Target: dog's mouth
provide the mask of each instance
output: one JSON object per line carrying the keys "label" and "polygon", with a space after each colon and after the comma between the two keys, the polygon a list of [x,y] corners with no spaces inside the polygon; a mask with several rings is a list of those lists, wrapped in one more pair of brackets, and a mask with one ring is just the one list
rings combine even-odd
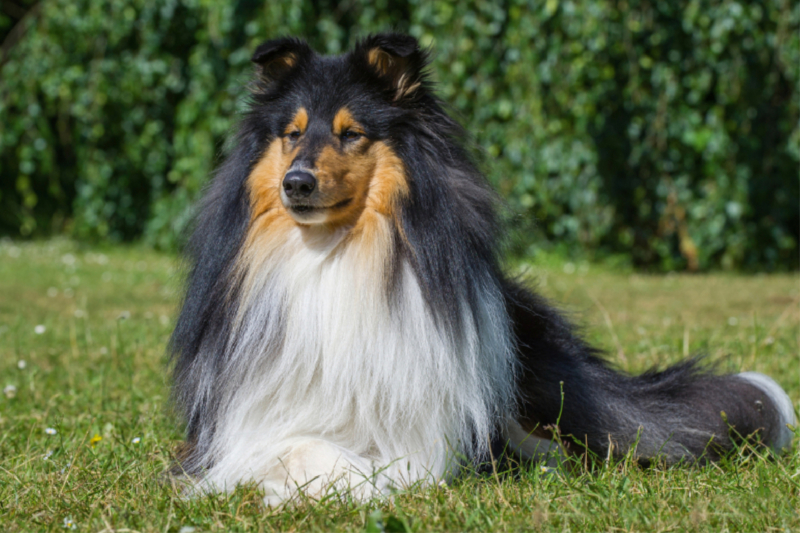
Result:
{"label": "dog's mouth", "polygon": [[328,210],[334,210],[344,208],[352,202],[352,198],[348,198],[330,206],[318,206],[310,204],[302,204],[298,203],[289,205],[288,209],[294,213],[302,215]]}

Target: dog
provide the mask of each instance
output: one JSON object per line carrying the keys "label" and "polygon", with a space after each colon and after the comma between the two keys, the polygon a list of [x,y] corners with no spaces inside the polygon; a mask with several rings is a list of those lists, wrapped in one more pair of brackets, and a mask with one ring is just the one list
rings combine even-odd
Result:
{"label": "dog", "polygon": [[548,459],[550,451],[604,458],[633,454],[641,463],[715,461],[746,440],[780,451],[790,446],[796,422],[792,403],[780,386],[763,374],[718,375],[694,358],[664,370],[630,376],[614,370],[546,300],[503,272],[498,260],[497,200],[471,157],[465,133],[447,113],[426,73],[428,54],[412,36],[390,33],[368,36],[343,56],[318,56],[303,39],[281,38],[260,45],[251,58],[256,68],[248,110],[241,120],[230,150],[205,193],[186,252],[191,267],[182,308],[169,346],[173,364],[173,399],[185,423],[187,448],[179,466],[199,491],[223,491],[251,481],[263,488],[267,505],[278,505],[301,494],[317,499],[334,489],[359,501],[455,477],[463,467],[486,460],[497,447],[522,460]]}

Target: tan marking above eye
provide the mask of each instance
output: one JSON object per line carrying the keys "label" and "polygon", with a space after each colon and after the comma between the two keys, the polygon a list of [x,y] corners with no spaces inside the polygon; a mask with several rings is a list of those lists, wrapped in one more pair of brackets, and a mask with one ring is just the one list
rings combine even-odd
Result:
{"label": "tan marking above eye", "polygon": [[342,107],[336,114],[332,123],[332,131],[335,136],[339,136],[347,131],[351,131],[360,135],[364,135],[364,128],[355,120],[350,112],[346,107]]}
{"label": "tan marking above eye", "polygon": [[283,134],[287,136],[294,132],[300,132],[301,134],[305,132],[308,124],[308,114],[305,108],[299,108],[291,122],[285,127]]}

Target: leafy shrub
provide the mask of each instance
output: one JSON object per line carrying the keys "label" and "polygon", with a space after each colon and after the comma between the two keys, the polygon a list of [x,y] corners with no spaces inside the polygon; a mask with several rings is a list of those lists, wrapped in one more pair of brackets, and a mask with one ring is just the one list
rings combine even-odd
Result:
{"label": "leafy shrub", "polygon": [[656,2],[603,0],[527,2],[384,0],[376,2],[282,0],[214,2],[210,0],[46,0],[0,73],[0,230],[27,236],[63,230],[81,238],[127,240],[141,237],[159,247],[173,247],[222,148],[223,141],[244,101],[251,49],[263,39],[285,34],[305,35],[318,50],[334,54],[347,48],[361,34],[391,28],[408,31],[435,48],[433,70],[442,94],[481,147],[488,175],[508,201],[517,238],[512,243],[517,254],[530,255],[542,247],[628,255],[636,265],[664,269],[746,268],[755,269],[797,268],[800,225],[800,94],[800,5],[785,0]]}

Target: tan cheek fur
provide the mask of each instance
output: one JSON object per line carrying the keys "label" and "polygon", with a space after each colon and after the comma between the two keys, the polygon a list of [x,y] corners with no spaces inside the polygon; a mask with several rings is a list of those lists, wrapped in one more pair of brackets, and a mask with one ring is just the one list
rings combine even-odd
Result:
{"label": "tan cheek fur", "polygon": [[287,242],[289,234],[298,225],[283,205],[280,196],[282,181],[296,155],[298,149],[289,145],[284,139],[278,138],[269,145],[247,179],[251,210],[249,228],[236,267],[237,275],[242,281],[242,293],[244,297],[234,323],[238,326],[248,305],[248,300],[255,295],[253,289],[259,270],[258,266],[270,260],[279,260],[280,247]]}
{"label": "tan cheek fur", "polygon": [[[362,213],[351,232],[351,241],[362,244],[359,248],[361,259],[370,270],[389,264],[393,250],[393,238],[392,225],[399,230],[401,239],[406,240],[399,219],[399,201],[409,193],[404,165],[398,156],[384,142],[373,143],[371,149],[374,153],[376,162]],[[375,254],[375,249],[382,249],[383,253]]]}
{"label": "tan cheek fur", "polygon": [[[283,206],[280,198],[281,184],[283,179],[298,151],[298,147],[291,144],[286,137],[272,141],[252,171],[247,181],[251,206],[251,218],[248,236],[248,244],[253,237],[263,233],[268,230],[274,233],[280,227],[290,228],[294,221]],[[308,124],[308,114],[305,108],[299,108],[292,121],[285,129],[284,135],[296,130],[304,133]]]}
{"label": "tan cheek fur", "polygon": [[[349,198],[354,198],[351,203],[334,215],[327,225],[338,226],[345,224],[353,224],[356,231],[365,224],[360,219],[363,214],[370,211],[390,218],[394,214],[396,202],[409,193],[403,162],[384,142],[373,142],[362,154],[341,153],[331,147],[324,148],[317,162],[319,194],[333,203]],[[273,225],[277,223],[296,223],[280,201],[280,189],[282,180],[296,154],[297,149],[288,149],[282,139],[276,139],[269,146],[251,173],[247,181],[251,203],[251,215],[250,234],[258,234],[268,230],[274,231]]]}
{"label": "tan cheek fur", "polygon": [[[326,147],[321,153],[317,164],[320,193],[330,205],[352,197],[351,203],[336,212],[328,223],[335,226],[353,225],[356,232],[365,225],[363,217],[371,212],[390,217],[394,214],[396,202],[408,193],[408,186],[405,175],[405,168],[398,156],[385,143],[378,141],[361,148],[360,153],[341,153],[331,147]],[[358,143],[369,143],[365,138]],[[352,151],[359,150],[355,146]]]}

